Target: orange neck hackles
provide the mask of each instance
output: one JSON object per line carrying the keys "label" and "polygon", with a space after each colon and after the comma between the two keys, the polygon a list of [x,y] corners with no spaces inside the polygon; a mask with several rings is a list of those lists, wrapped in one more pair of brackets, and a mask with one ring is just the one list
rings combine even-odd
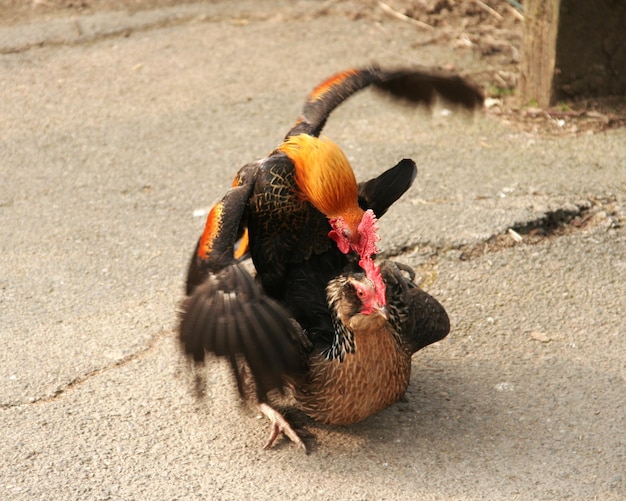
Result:
{"label": "orange neck hackles", "polygon": [[277,149],[287,155],[294,164],[296,173],[295,181],[303,199],[309,202],[329,219],[332,227],[329,237],[335,241],[340,251],[345,254],[353,250],[359,255],[361,267],[365,270],[367,275],[375,284],[380,303],[385,305],[385,287],[380,276],[380,271],[371,258],[377,253],[376,243],[378,239],[376,219],[371,210],[363,211],[358,204],[358,186],[350,163],[341,149],[329,139],[324,137],[318,138],[303,133],[289,138]]}
{"label": "orange neck hackles", "polygon": [[287,139],[278,149],[287,155],[294,163],[296,174],[295,180],[302,197],[314,206],[328,218],[344,217],[347,225],[355,229],[362,216],[363,212],[358,205],[358,194],[356,178],[348,160],[342,150],[332,141],[325,137],[319,138],[305,134],[301,134]]}

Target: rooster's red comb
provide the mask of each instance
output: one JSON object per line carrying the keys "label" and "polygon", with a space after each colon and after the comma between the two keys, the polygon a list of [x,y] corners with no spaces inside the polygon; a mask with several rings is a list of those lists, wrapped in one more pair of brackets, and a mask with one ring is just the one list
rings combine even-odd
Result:
{"label": "rooster's red comb", "polygon": [[359,236],[358,243],[355,247],[355,250],[361,258],[371,257],[378,252],[377,241],[381,240],[378,234],[378,226],[377,219],[372,210],[368,209],[363,215],[361,221],[358,226],[358,232]]}

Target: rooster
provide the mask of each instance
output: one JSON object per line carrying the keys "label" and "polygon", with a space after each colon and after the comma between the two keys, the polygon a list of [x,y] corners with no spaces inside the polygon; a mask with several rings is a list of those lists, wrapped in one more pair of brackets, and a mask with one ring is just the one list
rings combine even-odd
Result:
{"label": "rooster", "polygon": [[[396,99],[431,105],[437,96],[470,109],[482,103],[482,94],[477,88],[457,75],[428,68],[389,70],[372,67],[365,69],[350,69],[334,75],[315,88],[307,98],[302,113],[281,144],[266,158],[244,165],[235,176],[232,188],[209,214],[205,229],[190,264],[187,281],[187,295],[204,280],[208,272],[223,268],[242,255],[249,249],[263,288],[271,296],[278,299],[284,294],[286,273],[289,263],[304,261],[329,249],[333,240],[343,255],[354,250],[369,278],[380,286],[380,278],[372,259],[377,250],[378,242],[376,212],[379,218],[395,200],[400,197],[413,182],[416,172],[414,162],[406,159],[376,179],[358,186],[353,171],[343,151],[330,139],[318,136],[332,110],[357,91],[372,86]],[[232,242],[234,233],[244,238],[238,254],[232,254]],[[378,290],[381,299],[384,291]],[[228,218],[222,217],[227,210]]]}
{"label": "rooster", "polygon": [[[397,98],[430,105],[436,95],[472,109],[483,101],[479,90],[456,75],[424,69],[386,71],[378,68],[342,71],[315,88],[306,101],[303,113],[278,147],[267,158],[242,166],[225,197],[212,209],[189,266],[185,301],[182,308],[179,338],[185,353],[197,362],[204,362],[206,351],[228,358],[241,395],[249,397],[252,390],[262,412],[272,421],[272,432],[266,446],[270,447],[281,431],[306,450],[303,442],[278,411],[269,404],[271,391],[291,388],[300,408],[314,419],[331,424],[345,424],[359,421],[391,404],[404,394],[409,380],[411,355],[421,348],[446,336],[450,327],[447,316],[440,304],[414,284],[411,270],[385,261],[381,267],[373,259],[378,250],[377,219],[411,186],[416,174],[415,163],[407,159],[367,183],[357,184],[352,168],[339,146],[319,134],[331,111],[353,93],[371,85]],[[240,260],[249,253],[256,270],[256,281],[245,269]]]}

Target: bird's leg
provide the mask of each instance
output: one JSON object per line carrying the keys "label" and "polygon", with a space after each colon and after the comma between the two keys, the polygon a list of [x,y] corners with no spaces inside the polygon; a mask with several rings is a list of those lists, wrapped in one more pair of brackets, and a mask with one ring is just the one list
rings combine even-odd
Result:
{"label": "bird's leg", "polygon": [[282,414],[266,403],[259,403],[258,406],[259,410],[271,421],[272,426],[269,438],[263,449],[268,449],[272,447],[276,439],[280,433],[284,433],[292,442],[300,447],[308,454],[306,446],[298,434],[294,430],[284,417]]}

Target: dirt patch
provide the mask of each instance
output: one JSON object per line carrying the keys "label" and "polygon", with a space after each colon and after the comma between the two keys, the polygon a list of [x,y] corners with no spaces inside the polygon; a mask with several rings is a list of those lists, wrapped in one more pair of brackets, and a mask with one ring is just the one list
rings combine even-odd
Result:
{"label": "dirt patch", "polygon": [[564,101],[554,108],[543,109],[530,106],[520,106],[516,98],[501,99],[492,101],[488,100],[490,106],[489,113],[500,117],[503,121],[516,129],[535,134],[555,136],[570,135],[575,135],[583,133],[593,133],[624,126],[626,125],[626,104],[623,98],[612,97]]}
{"label": "dirt patch", "polygon": [[523,4],[515,0],[388,0],[370,2],[373,8],[402,21],[415,24],[416,28],[431,35],[418,45],[444,44],[456,49],[466,49],[478,52],[484,68],[468,75],[482,86],[488,99],[486,104],[489,113],[499,117],[515,129],[529,133],[554,136],[593,133],[626,125],[626,103],[623,97],[600,98],[564,101],[554,108],[544,109],[536,108],[530,103],[519,103],[515,96],[523,34]]}

